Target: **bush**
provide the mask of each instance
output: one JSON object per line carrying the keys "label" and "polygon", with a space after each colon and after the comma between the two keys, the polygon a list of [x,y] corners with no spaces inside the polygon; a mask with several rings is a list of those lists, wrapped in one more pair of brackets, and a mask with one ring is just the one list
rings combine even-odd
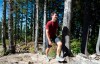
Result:
{"label": "bush", "polygon": [[30,53],[34,53],[34,48],[32,47],[30,47],[29,50]]}
{"label": "bush", "polygon": [[90,40],[89,40],[88,45],[87,49],[88,47],[88,51],[91,55],[92,54],[96,52],[95,48],[96,50],[96,45],[97,41],[96,40],[98,39],[92,39]]}
{"label": "bush", "polygon": [[0,57],[4,55],[4,53],[3,49],[0,49]]}
{"label": "bush", "polygon": [[30,42],[31,40],[31,36],[28,36],[27,38],[27,42]]}
{"label": "bush", "polygon": [[[80,52],[81,48],[81,44],[80,40],[76,39],[72,39],[74,40],[71,40],[71,49],[74,54],[80,53],[81,51]],[[97,41],[93,40],[91,41],[89,41],[88,44],[87,49],[90,54],[91,54],[95,53],[96,43],[95,42]]]}
{"label": "bush", "polygon": [[52,47],[51,47],[48,55],[51,57],[56,57],[56,44],[53,43]]}
{"label": "bush", "polygon": [[33,42],[29,42],[31,43],[27,43],[27,45],[23,44],[17,44],[16,48],[16,52],[24,53],[27,52],[33,53],[34,51],[34,49]]}
{"label": "bush", "polygon": [[81,45],[79,40],[75,39],[71,40],[71,47],[72,53],[76,54],[79,53],[80,53],[81,46],[79,45]]}

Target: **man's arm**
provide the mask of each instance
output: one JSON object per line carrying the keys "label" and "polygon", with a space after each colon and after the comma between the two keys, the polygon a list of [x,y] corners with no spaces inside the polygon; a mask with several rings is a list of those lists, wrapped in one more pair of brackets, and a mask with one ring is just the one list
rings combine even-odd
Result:
{"label": "man's arm", "polygon": [[50,36],[48,32],[48,29],[46,29],[46,36],[48,40],[49,45],[52,45],[52,43],[50,39]]}

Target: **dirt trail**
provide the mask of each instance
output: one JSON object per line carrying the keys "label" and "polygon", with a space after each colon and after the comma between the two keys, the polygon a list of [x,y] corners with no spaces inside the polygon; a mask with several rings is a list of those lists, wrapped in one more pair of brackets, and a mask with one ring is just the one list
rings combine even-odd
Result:
{"label": "dirt trail", "polygon": [[40,53],[36,54],[28,53],[23,53],[21,54],[16,54],[12,55],[4,56],[0,58],[0,64],[100,64],[100,56],[95,55],[97,54],[89,55],[87,58],[85,55],[81,54],[79,54],[74,57],[72,57],[68,60],[67,58],[67,61],[69,61],[69,63],[66,62],[60,63],[55,60],[55,58],[53,58],[48,62],[46,62],[46,60],[45,55],[39,54]]}

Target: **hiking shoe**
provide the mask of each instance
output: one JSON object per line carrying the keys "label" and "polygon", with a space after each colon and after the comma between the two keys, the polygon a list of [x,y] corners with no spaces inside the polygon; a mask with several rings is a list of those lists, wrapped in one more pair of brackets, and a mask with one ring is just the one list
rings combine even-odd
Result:
{"label": "hiking shoe", "polygon": [[56,61],[64,61],[64,58],[58,57],[56,57]]}
{"label": "hiking shoe", "polygon": [[51,60],[47,57],[46,56],[46,61],[49,62]]}

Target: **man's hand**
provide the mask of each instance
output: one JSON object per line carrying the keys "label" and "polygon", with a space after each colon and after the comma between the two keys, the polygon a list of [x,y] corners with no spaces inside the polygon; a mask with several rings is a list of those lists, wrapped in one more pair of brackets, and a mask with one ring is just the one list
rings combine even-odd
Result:
{"label": "man's hand", "polygon": [[49,40],[49,45],[52,46],[52,42],[50,41]]}
{"label": "man's hand", "polygon": [[52,43],[50,39],[50,36],[48,32],[48,29],[46,29],[46,35],[48,40],[49,46],[53,47],[52,46]]}

